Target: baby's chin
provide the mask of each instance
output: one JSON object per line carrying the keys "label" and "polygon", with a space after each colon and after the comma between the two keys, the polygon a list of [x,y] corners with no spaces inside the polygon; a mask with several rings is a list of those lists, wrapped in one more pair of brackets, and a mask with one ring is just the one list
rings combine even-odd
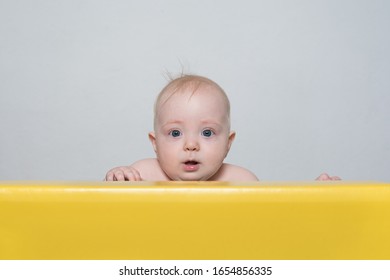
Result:
{"label": "baby's chin", "polygon": [[203,175],[199,174],[179,174],[181,175],[171,176],[173,177],[169,176],[170,177],[172,181],[207,181],[211,178],[213,174],[207,174]]}
{"label": "baby's chin", "polygon": [[184,171],[173,170],[163,169],[164,172],[168,178],[172,181],[206,181],[213,180],[215,174],[217,174],[221,167],[217,168],[206,168],[206,166],[201,166],[198,170],[194,171]]}

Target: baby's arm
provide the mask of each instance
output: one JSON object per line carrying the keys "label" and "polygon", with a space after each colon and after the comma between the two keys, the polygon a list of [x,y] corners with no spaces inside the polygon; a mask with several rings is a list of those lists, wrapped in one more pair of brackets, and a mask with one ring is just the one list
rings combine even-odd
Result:
{"label": "baby's arm", "polygon": [[224,163],[221,167],[219,171],[211,178],[208,180],[213,181],[259,181],[255,174],[254,174],[250,171],[242,167],[233,165],[231,164]]}
{"label": "baby's arm", "polygon": [[105,177],[105,181],[142,181],[141,175],[140,174],[138,170],[131,166],[119,166],[121,167],[116,167],[108,171]]}
{"label": "baby's arm", "polygon": [[108,171],[105,178],[105,181],[170,181],[170,180],[161,168],[156,158],[150,158],[148,159],[143,159],[138,161],[134,163],[129,166],[122,166],[114,168]]}

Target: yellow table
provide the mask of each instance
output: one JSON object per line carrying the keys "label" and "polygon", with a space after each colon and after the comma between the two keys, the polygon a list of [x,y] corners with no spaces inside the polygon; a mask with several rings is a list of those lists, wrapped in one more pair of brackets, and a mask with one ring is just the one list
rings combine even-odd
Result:
{"label": "yellow table", "polygon": [[0,259],[137,259],[141,260],[156,259],[221,259],[268,259],[272,260],[287,259],[390,259],[390,184],[373,182],[252,182],[243,183],[207,182],[70,182],[0,181]]}

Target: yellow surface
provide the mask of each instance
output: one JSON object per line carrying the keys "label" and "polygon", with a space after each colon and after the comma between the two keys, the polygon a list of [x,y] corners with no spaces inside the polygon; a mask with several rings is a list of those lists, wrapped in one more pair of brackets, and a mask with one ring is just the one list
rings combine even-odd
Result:
{"label": "yellow surface", "polygon": [[84,182],[0,182],[0,259],[222,259],[390,259],[390,184],[370,182],[332,182],[236,183],[207,182],[199,183],[167,182],[154,183],[150,182],[126,183]]}

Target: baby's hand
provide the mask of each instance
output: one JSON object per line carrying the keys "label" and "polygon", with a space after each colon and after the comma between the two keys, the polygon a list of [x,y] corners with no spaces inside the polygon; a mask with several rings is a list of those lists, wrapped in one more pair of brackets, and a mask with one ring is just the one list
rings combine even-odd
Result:
{"label": "baby's hand", "polygon": [[316,181],[336,181],[341,180],[341,178],[337,176],[330,176],[326,173],[322,173],[319,177],[316,178]]}
{"label": "baby's hand", "polygon": [[130,166],[120,166],[122,167],[117,167],[112,169],[108,171],[105,177],[105,181],[142,181],[142,179],[139,172],[134,168]]}

